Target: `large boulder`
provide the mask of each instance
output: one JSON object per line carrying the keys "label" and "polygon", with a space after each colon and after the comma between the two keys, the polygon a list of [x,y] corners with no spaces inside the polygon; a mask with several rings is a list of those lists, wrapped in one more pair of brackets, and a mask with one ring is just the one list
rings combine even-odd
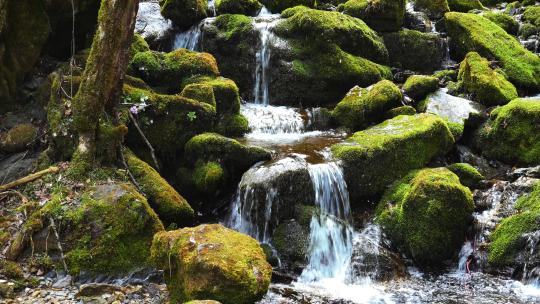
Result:
{"label": "large boulder", "polygon": [[453,136],[444,120],[434,115],[428,114],[419,114],[411,116],[398,116],[366,130],[355,133],[346,142],[332,146],[332,151],[335,156],[342,161],[346,180],[352,199],[364,196],[371,196],[382,192],[393,181],[407,174],[410,170],[420,168],[435,157],[445,155],[455,142]]}
{"label": "large boulder", "polygon": [[376,220],[394,243],[403,249],[419,266],[441,268],[443,262],[452,258],[459,250],[464,240],[468,225],[472,219],[472,213],[474,209],[472,194],[468,188],[460,184],[459,178],[446,168],[435,168],[414,171],[395,183],[386,191],[377,208],[377,216]]}
{"label": "large boulder", "polygon": [[432,33],[423,33],[418,31],[405,29],[401,31],[392,33],[387,33],[383,35],[385,44],[388,51],[391,65],[402,68],[422,72],[430,73],[440,68],[445,55],[445,49],[440,37],[436,34]]}
{"label": "large boulder", "polygon": [[482,16],[488,19],[502,28],[509,34],[513,35],[517,35],[520,28],[518,21],[517,21],[511,16],[505,13],[501,13],[489,11],[483,13]]}
{"label": "large boulder", "polygon": [[402,96],[400,89],[393,83],[387,80],[383,80],[366,89],[355,87],[350,90],[341,102],[338,103],[332,112],[333,119],[340,124],[354,131],[366,128],[371,124],[381,122],[384,116],[387,111],[400,105],[401,104]]}
{"label": "large boulder", "polygon": [[210,224],[173,231],[159,233],[155,235],[151,250],[153,260],[157,267],[164,270],[167,286],[171,296],[172,303],[182,303],[195,299],[213,299],[225,304],[255,303],[266,294],[271,278],[272,268],[266,261],[265,254],[255,239],[217,224]]}
{"label": "large boulder", "polygon": [[262,5],[259,1],[255,0],[217,0],[215,6],[216,6],[216,10],[218,14],[241,14],[251,16],[255,16],[259,12],[262,7]]}
{"label": "large boulder", "polygon": [[20,124],[13,127],[8,131],[4,134],[0,133],[0,151],[9,152],[9,153],[20,152],[28,149],[30,145],[35,141],[38,135],[38,131],[36,127],[28,123]]}
{"label": "large boulder", "polygon": [[344,13],[363,20],[372,28],[377,31],[398,31],[403,24],[405,9],[405,0],[383,0],[379,1],[371,0],[350,0],[338,6],[338,10]]}
{"label": "large boulder", "polygon": [[497,60],[501,65],[504,72],[509,80],[517,87],[525,90],[536,91],[540,90],[540,58],[536,55],[526,50],[515,37],[510,35],[497,25],[491,21],[479,15],[464,13],[450,12],[445,15],[446,27],[451,40],[450,48],[453,56],[460,59],[465,57],[466,54],[472,51],[478,52],[481,56],[491,60]]}
{"label": "large boulder", "polygon": [[538,27],[539,25],[540,27],[540,6],[530,6],[525,9],[525,10],[523,14],[523,19]]}
{"label": "large boulder", "polygon": [[450,11],[449,5],[447,0],[412,0],[415,9],[420,10],[425,12],[432,18],[438,19],[443,16],[446,12]]}
{"label": "large boulder", "polygon": [[294,7],[300,5],[308,7],[314,7],[317,1],[313,0],[261,0],[261,1],[265,6],[267,8],[271,11],[275,13],[279,13],[288,8]]}
{"label": "large boulder", "polygon": [[161,8],[161,12],[164,17],[171,20],[178,26],[182,28],[187,28],[193,25],[199,21],[207,17],[207,12],[208,0],[159,0]]}
{"label": "large boulder", "polygon": [[540,99],[515,99],[506,105],[498,108],[491,112],[491,118],[477,131],[477,146],[482,150],[482,154],[487,157],[500,160],[510,164],[515,164],[536,165],[540,164]]}
{"label": "large boulder", "polygon": [[487,106],[502,105],[518,97],[517,91],[513,84],[507,80],[501,72],[492,69],[488,61],[475,52],[469,52],[460,65],[458,76],[458,80],[461,86],[467,93],[471,94],[474,99]]}
{"label": "large boulder", "polygon": [[482,3],[478,0],[447,0],[448,4],[449,7],[451,11],[462,12],[466,13],[472,10],[478,10],[483,9],[483,7]]}
{"label": "large boulder", "polygon": [[403,86],[404,93],[411,98],[416,101],[420,101],[429,94],[437,90],[439,86],[439,80],[436,78],[431,76],[417,75],[409,76]]}

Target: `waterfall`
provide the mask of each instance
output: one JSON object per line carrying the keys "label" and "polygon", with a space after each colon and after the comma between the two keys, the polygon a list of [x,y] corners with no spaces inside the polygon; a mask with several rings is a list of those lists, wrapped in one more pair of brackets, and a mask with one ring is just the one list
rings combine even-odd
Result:
{"label": "waterfall", "polygon": [[218,16],[217,15],[215,4],[215,0],[209,0],[208,3],[208,10],[212,12],[212,17]]}
{"label": "waterfall", "polygon": [[200,23],[193,26],[187,30],[176,35],[174,40],[173,49],[185,48],[189,50],[196,51],[200,51],[201,49],[200,43],[202,39],[204,27],[212,23],[216,19],[213,17],[203,19]]}
{"label": "waterfall", "polygon": [[313,282],[328,278],[335,278],[344,281],[352,250],[353,230],[351,226],[351,216],[348,192],[341,168],[335,162],[321,164],[309,165],[309,171],[315,194],[315,205],[320,209],[318,214],[313,215],[310,226],[310,250],[309,263],[300,276],[299,281],[304,282]]}
{"label": "waterfall", "polygon": [[282,106],[268,106],[253,104],[247,104],[242,107],[242,114],[248,119],[252,133],[260,135],[265,134],[294,133],[302,133],[305,128],[305,122],[301,114],[295,109]]}
{"label": "waterfall", "polygon": [[271,54],[271,45],[275,37],[272,30],[279,20],[280,16],[279,14],[271,15],[266,14],[267,11],[263,8],[258,17],[254,18],[254,26],[259,34],[260,40],[260,46],[256,54],[255,82],[253,91],[254,101],[255,104],[260,104],[267,105],[270,103],[269,98],[269,85],[270,79],[269,66]]}

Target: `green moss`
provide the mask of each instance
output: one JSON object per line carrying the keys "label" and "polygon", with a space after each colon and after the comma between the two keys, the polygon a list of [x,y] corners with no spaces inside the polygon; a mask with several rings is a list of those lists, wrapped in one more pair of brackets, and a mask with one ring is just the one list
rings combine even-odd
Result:
{"label": "green moss", "polygon": [[199,192],[211,195],[215,195],[220,188],[226,180],[226,174],[224,170],[219,163],[215,162],[208,162],[198,161],[195,166],[193,174],[194,185]]}
{"label": "green moss", "polygon": [[439,86],[439,80],[434,77],[419,75],[413,75],[408,78],[403,86],[403,91],[404,89],[405,94],[417,101],[418,101],[424,98],[429,94],[437,90]]}
{"label": "green moss", "polygon": [[435,18],[440,18],[442,15],[450,10],[447,0],[412,0],[413,3],[415,8],[426,12],[430,17]]}
{"label": "green moss", "polygon": [[206,83],[191,83],[193,84],[186,85],[182,91],[181,96],[209,104],[215,107],[216,106],[216,102],[213,88],[210,84]]}
{"label": "green moss", "polygon": [[510,266],[514,265],[516,256],[519,250],[523,249],[525,243],[523,237],[524,234],[533,232],[540,229],[540,183],[537,183],[533,188],[532,192],[519,198],[515,206],[519,213],[511,216],[503,220],[497,227],[490,237],[491,241],[489,248],[488,262],[500,266]]}
{"label": "green moss", "polygon": [[32,144],[37,137],[38,131],[36,127],[29,123],[25,123],[23,124],[19,124],[13,127],[4,135],[0,135],[0,150],[8,152],[19,152],[24,150],[28,148],[30,144]]}
{"label": "green moss", "polygon": [[293,267],[297,265],[305,264],[309,251],[310,237],[309,226],[300,225],[297,221],[293,220],[288,221],[280,224],[276,227],[272,236],[272,243],[279,254],[281,259],[288,262]]}
{"label": "green moss", "polygon": [[469,52],[473,51],[477,52],[482,56],[491,60],[495,59],[501,63],[502,69],[510,81],[517,87],[521,89],[527,89],[535,91],[540,90],[540,58],[536,55],[528,51],[512,36],[508,34],[501,28],[494,23],[481,16],[473,14],[450,12],[445,15],[446,27],[449,35],[452,39],[452,51],[459,57],[463,57]]}
{"label": "green moss", "polygon": [[24,276],[22,268],[16,263],[15,262],[3,259],[0,259],[0,275],[7,277],[9,279],[13,279],[18,280],[23,278]]}
{"label": "green moss", "polygon": [[414,115],[417,113],[415,108],[411,106],[402,106],[400,107],[399,107],[392,109],[386,113],[385,117],[388,119],[390,119],[396,117],[400,115]]}
{"label": "green moss", "polygon": [[218,14],[241,14],[245,15],[254,16],[259,12],[262,7],[262,5],[259,1],[255,0],[217,0],[215,5],[217,10]]}
{"label": "green moss", "polygon": [[422,167],[434,157],[443,155],[454,145],[454,139],[446,123],[439,117],[429,114],[419,114],[412,116],[399,116],[363,131],[356,133],[343,143],[332,146],[332,153],[339,159],[343,161],[346,181],[352,197],[367,196],[375,195],[384,190],[387,185],[406,174],[411,170]]}
{"label": "green moss", "polygon": [[306,39],[310,41],[315,41],[335,44],[346,52],[374,61],[383,63],[387,62],[388,57],[388,53],[381,38],[361,20],[338,12],[332,12],[316,10],[300,6],[285,10],[281,15],[287,19],[277,25],[276,32],[280,35],[289,38]]}
{"label": "green moss", "polygon": [[240,101],[239,90],[235,82],[229,79],[221,77],[211,78],[213,77],[195,77],[185,81],[184,84],[189,84],[193,83],[204,84],[211,86],[215,100],[216,104],[216,109],[218,116],[221,116],[233,114],[238,114],[240,109]]}
{"label": "green moss", "polygon": [[472,94],[473,98],[485,105],[489,106],[505,104],[518,97],[517,90],[501,73],[496,70],[491,69],[488,61],[475,52],[469,52],[460,66],[458,79],[462,88],[468,93]]}
{"label": "green moss", "polygon": [[216,17],[215,24],[221,31],[223,35],[227,39],[232,39],[239,36],[243,36],[252,32],[254,27],[250,18],[246,16],[238,14],[229,14]]}
{"label": "green moss", "polygon": [[420,266],[442,268],[442,262],[451,258],[457,253],[462,243],[474,209],[472,194],[469,189],[460,184],[458,177],[446,168],[437,168],[433,169],[424,169],[410,173],[402,179],[394,183],[385,193],[378,205],[376,222],[378,222],[396,245],[404,249],[409,256]]}
{"label": "green moss", "polygon": [[477,133],[478,147],[482,150],[484,155],[491,158],[498,159],[511,164],[517,163],[521,164],[534,165],[540,164],[540,99],[515,99],[508,104],[493,111],[489,120],[480,129]]}
{"label": "green moss", "polygon": [[433,74],[433,77],[435,77],[441,80],[449,79],[455,81],[457,80],[457,76],[458,72],[455,70],[441,70],[443,71],[439,71]]}
{"label": "green moss", "polygon": [[332,117],[340,124],[354,131],[366,128],[368,125],[381,121],[387,111],[399,105],[402,98],[401,92],[397,86],[388,80],[383,80],[374,85],[371,89],[363,89],[359,87],[355,87],[349,91],[345,97],[335,108],[332,112]]}
{"label": "green moss", "polygon": [[384,42],[388,50],[390,61],[392,65],[406,69],[423,72],[431,72],[440,67],[444,54],[444,49],[440,42],[440,38],[435,34],[431,33],[423,33],[418,31],[405,29],[398,32],[383,34]]}
{"label": "green moss", "polygon": [[520,28],[518,34],[521,39],[527,39],[534,35],[536,35],[540,32],[539,28],[531,24],[527,23],[524,23]]}
{"label": "green moss", "polygon": [[316,1],[314,0],[261,0],[261,3],[271,11],[276,13],[280,13],[286,9],[301,5],[307,7],[315,7]]}
{"label": "green moss", "polygon": [[64,218],[68,220],[73,233],[67,236],[70,246],[65,249],[66,253],[65,258],[71,273],[77,274],[84,270],[93,273],[107,274],[126,273],[134,269],[148,264],[148,259],[150,255],[150,245],[154,233],[163,230],[163,226],[142,195],[136,192],[133,187],[126,184],[99,186],[93,192],[83,195],[81,205],[65,212]]}
{"label": "green moss", "polygon": [[472,189],[478,188],[481,181],[485,179],[484,177],[477,169],[466,163],[455,163],[446,167],[460,178],[460,183]]}
{"label": "green moss", "polygon": [[150,206],[154,209],[161,219],[171,222],[183,224],[189,223],[192,219],[194,215],[194,211],[186,200],[164,179],[160,175],[156,170],[143,161],[139,159],[132,153],[125,153],[126,162],[131,173],[148,199]]}
{"label": "green moss", "polygon": [[530,6],[525,9],[525,10],[523,14],[523,19],[538,27],[540,27],[540,6]]}
{"label": "green moss", "polygon": [[452,122],[448,120],[445,117],[445,121],[448,126],[448,127],[451,132],[453,137],[456,142],[463,136],[464,130],[464,124],[462,123]]}
{"label": "green moss", "polygon": [[405,10],[405,0],[350,0],[338,6],[338,11],[342,11],[344,13],[363,20],[372,28],[377,31],[396,31],[400,30],[403,23]]}
{"label": "green moss", "polygon": [[213,299],[225,304],[232,304],[253,303],[262,298],[267,291],[271,278],[272,268],[266,261],[265,255],[258,242],[250,237],[217,224],[212,224],[156,234],[151,248],[153,261],[157,267],[164,270],[165,277],[170,294],[172,303],[182,303],[194,299]]}
{"label": "green moss", "polygon": [[161,13],[165,18],[170,19],[177,25],[182,28],[186,28],[191,26],[195,24],[199,21],[207,17],[207,11],[206,11],[208,4],[208,0],[161,0],[159,1],[161,8]]}
{"label": "green moss", "polygon": [[130,58],[133,58],[137,53],[150,51],[150,48],[148,44],[143,37],[139,34],[135,33],[133,37],[133,39],[130,50]]}
{"label": "green moss", "polygon": [[132,60],[130,65],[132,69],[136,74],[138,76],[142,78],[146,81],[151,84],[160,82],[158,81],[162,73],[161,72],[163,69],[163,62],[162,64],[163,57],[160,53],[152,51],[143,51],[135,54]]}
{"label": "green moss", "polygon": [[481,15],[496,24],[506,31],[508,33],[512,35],[517,35],[519,30],[520,25],[519,24],[513,17],[509,15],[504,13],[490,12],[485,12]]}
{"label": "green moss", "polygon": [[472,10],[480,10],[484,8],[482,4],[479,0],[447,0],[449,8],[451,11],[462,12],[466,13]]}
{"label": "green moss", "polygon": [[220,119],[216,128],[216,131],[222,135],[236,137],[240,137],[249,132],[249,123],[246,117],[241,114],[237,114],[233,115],[228,115]]}

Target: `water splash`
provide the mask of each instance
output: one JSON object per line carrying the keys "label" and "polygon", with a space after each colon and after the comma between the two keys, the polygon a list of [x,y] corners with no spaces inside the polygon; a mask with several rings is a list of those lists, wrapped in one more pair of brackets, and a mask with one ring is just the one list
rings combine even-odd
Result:
{"label": "water splash", "polygon": [[254,103],[259,104],[267,105],[270,103],[269,96],[270,73],[269,68],[271,53],[271,45],[276,38],[272,31],[272,30],[280,20],[280,14],[271,14],[261,13],[265,10],[263,9],[258,17],[254,18],[254,28],[259,33],[260,45],[259,49],[257,51],[256,55],[255,82],[253,91]]}
{"label": "water splash", "polygon": [[315,195],[315,205],[319,208],[319,212],[312,217],[310,228],[310,253],[308,265],[303,271],[299,279],[302,282],[313,282],[328,278],[334,278],[345,281],[347,267],[349,263],[352,251],[353,230],[351,224],[351,217],[349,197],[346,185],[341,168],[334,162],[321,164],[309,165],[309,171],[313,184]]}
{"label": "water splash", "polygon": [[485,109],[485,107],[478,103],[462,98],[450,95],[447,89],[443,88],[431,94],[426,98],[427,104],[426,112],[436,114],[444,118],[446,118],[451,122],[463,124],[465,120],[469,118],[470,114],[477,114],[482,113]]}

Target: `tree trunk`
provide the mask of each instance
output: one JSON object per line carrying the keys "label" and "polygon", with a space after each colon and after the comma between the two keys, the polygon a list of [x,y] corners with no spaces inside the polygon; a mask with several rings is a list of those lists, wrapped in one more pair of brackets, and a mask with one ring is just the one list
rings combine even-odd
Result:
{"label": "tree trunk", "polygon": [[102,0],[99,12],[97,28],[80,87],[73,101],[74,117],[74,124],[79,136],[79,143],[73,158],[73,168],[78,171],[86,171],[94,164],[101,161],[104,156],[97,155],[96,142],[101,123],[110,126],[115,124],[115,111],[119,101],[123,81],[127,64],[129,51],[132,40],[138,7],[138,0]]}

